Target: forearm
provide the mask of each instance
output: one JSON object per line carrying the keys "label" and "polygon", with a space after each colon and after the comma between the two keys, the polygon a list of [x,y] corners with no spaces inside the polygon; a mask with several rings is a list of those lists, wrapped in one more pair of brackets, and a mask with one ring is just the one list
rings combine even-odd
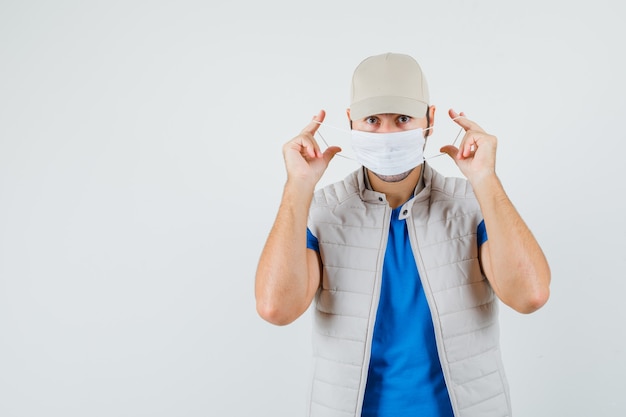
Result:
{"label": "forearm", "polygon": [[275,324],[286,324],[292,321],[304,312],[310,303],[314,289],[309,276],[307,265],[306,231],[308,214],[313,192],[300,184],[288,183],[285,186],[280,206],[276,218],[261,255],[256,274],[255,291],[258,313],[265,319]]}
{"label": "forearm", "polygon": [[482,179],[473,186],[483,214],[488,237],[488,252],[482,261],[487,264],[483,266],[494,289],[503,302],[520,312],[529,313],[538,309],[546,302],[549,295],[550,271],[546,258],[538,243],[506,194],[497,176],[493,174]]}

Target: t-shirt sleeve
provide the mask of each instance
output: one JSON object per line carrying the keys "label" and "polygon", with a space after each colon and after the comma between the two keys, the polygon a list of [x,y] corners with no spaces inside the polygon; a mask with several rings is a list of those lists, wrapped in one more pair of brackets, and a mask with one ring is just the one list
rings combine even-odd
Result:
{"label": "t-shirt sleeve", "polygon": [[483,220],[479,223],[477,231],[478,244],[478,248],[479,247],[488,240],[487,232],[485,227],[484,220]]}
{"label": "t-shirt sleeve", "polygon": [[319,243],[317,238],[313,235],[311,231],[307,227],[307,248],[312,249],[319,253]]}

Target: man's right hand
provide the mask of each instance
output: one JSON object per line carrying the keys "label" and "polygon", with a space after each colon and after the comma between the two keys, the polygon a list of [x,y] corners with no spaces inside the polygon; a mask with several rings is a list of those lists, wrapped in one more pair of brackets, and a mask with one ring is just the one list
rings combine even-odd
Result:
{"label": "man's right hand", "polygon": [[307,219],[315,186],[325,171],[330,161],[341,148],[332,146],[322,153],[313,136],[326,115],[322,109],[301,132],[301,133],[283,146],[283,151],[288,177],[276,218],[260,257],[255,280],[255,294],[258,312],[261,317],[271,323],[278,325],[286,325],[302,315],[309,307],[320,285],[321,275],[321,262],[319,254],[315,251],[307,248],[306,241]]}
{"label": "man's right hand", "polygon": [[313,190],[327,168],[330,161],[341,149],[336,146],[330,146],[322,153],[314,137],[319,125],[325,119],[325,111],[321,110],[306,127],[295,137],[283,146],[283,154],[287,171],[288,182],[295,183],[300,186],[310,187]]}

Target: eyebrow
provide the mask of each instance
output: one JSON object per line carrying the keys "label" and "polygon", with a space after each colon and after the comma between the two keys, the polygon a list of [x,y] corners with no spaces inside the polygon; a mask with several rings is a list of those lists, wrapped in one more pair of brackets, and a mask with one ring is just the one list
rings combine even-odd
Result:
{"label": "eyebrow", "polygon": [[364,119],[371,118],[369,117],[388,116],[395,116],[393,115],[400,117],[408,117],[413,118],[413,116],[408,115],[404,114],[394,113],[377,113],[379,114],[374,114],[364,117]]}

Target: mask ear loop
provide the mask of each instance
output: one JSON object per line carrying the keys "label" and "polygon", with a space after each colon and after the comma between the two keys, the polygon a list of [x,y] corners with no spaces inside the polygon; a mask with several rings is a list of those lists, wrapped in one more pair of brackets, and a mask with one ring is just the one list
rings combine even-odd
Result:
{"label": "mask ear loop", "polygon": [[[330,147],[330,146],[321,133],[322,132],[318,129],[315,133],[319,135],[326,147]],[[317,123],[321,126],[327,126],[343,132],[344,132],[345,134],[346,130],[339,128],[334,127],[326,124],[324,124],[318,121],[314,121]],[[357,162],[359,162],[355,159],[341,154],[342,153],[338,153],[335,155],[343,158]]]}
{"label": "mask ear loop", "polygon": [[[452,144],[452,146],[455,146],[457,141],[462,133],[464,132],[464,129],[461,127],[454,140]],[[425,160],[429,160],[440,156],[447,155],[444,153],[439,153],[439,154],[426,158],[425,159]],[[453,121],[464,116],[459,116],[457,117],[452,119],[452,121]]]}

